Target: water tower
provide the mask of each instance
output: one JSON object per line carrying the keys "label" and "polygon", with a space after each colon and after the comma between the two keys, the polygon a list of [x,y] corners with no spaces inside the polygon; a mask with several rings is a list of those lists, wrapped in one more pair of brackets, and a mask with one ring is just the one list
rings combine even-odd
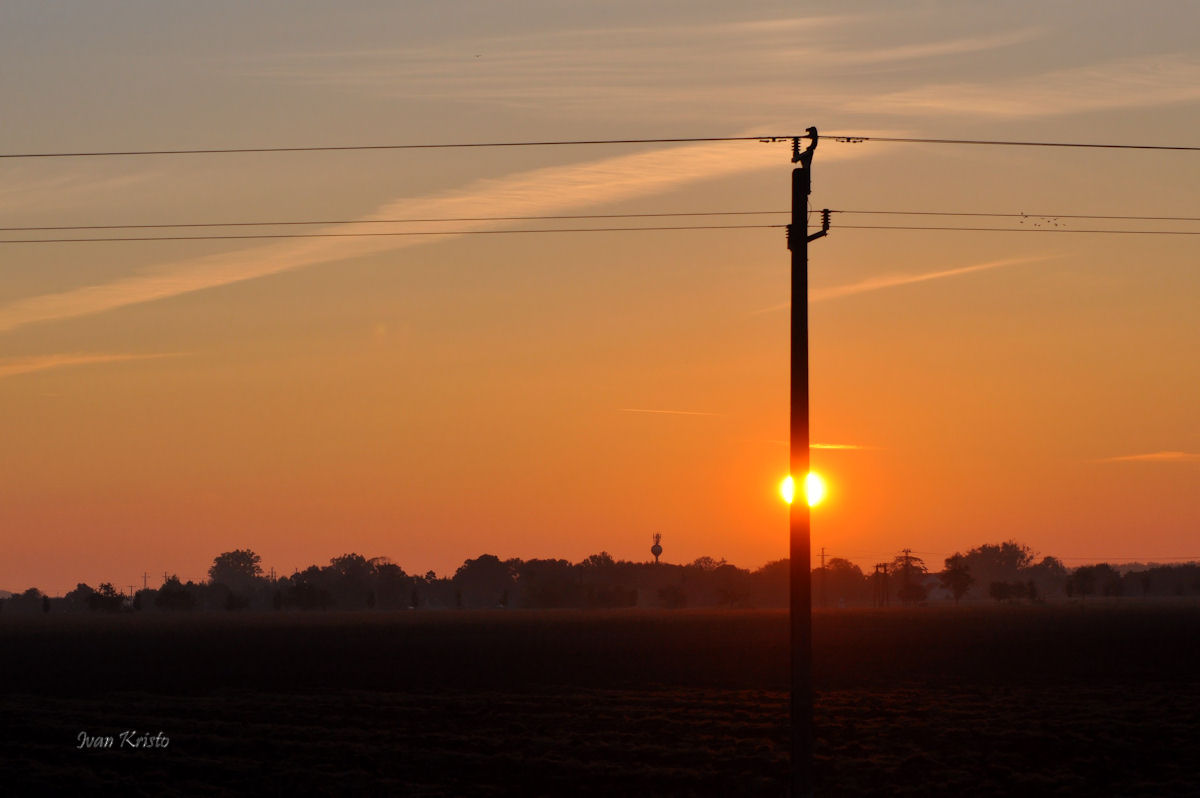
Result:
{"label": "water tower", "polygon": [[655,533],[653,537],[654,543],[650,550],[654,558],[656,565],[659,561],[659,558],[663,550],[660,544],[662,536],[660,533]]}

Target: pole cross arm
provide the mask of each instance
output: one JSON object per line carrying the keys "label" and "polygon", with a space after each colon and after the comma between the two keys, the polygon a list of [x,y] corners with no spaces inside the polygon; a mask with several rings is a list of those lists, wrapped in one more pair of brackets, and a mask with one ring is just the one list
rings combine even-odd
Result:
{"label": "pole cross arm", "polygon": [[822,216],[822,226],[820,231],[807,236],[807,241],[811,242],[828,234],[830,227],[831,210],[827,208],[821,210]]}
{"label": "pole cross arm", "polygon": [[807,132],[810,142],[804,151],[800,151],[799,146],[800,137],[793,137],[793,148],[792,163],[800,162],[802,168],[807,170],[811,168],[811,164],[814,151],[817,146],[819,136],[816,127],[808,127]]}

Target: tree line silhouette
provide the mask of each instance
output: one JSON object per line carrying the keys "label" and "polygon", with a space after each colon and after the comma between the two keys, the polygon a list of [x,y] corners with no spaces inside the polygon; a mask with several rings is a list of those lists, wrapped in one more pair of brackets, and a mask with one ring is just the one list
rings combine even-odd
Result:
{"label": "tree line silhouette", "polygon": [[[161,586],[124,594],[107,582],[95,588],[82,583],[61,598],[50,598],[34,587],[0,600],[0,610],[12,612],[91,611],[97,612],[219,610],[427,610],[431,609],[685,607],[786,607],[788,602],[788,560],[779,560],[752,571],[706,556],[687,564],[615,560],[605,551],[575,563],[560,559],[501,559],[488,553],[465,561],[451,577],[408,573],[387,558],[350,553],[277,579],[264,574],[259,555],[249,549],[238,549],[215,556],[206,582],[185,581],[167,576]],[[1104,562],[1070,569],[1052,555],[1037,560],[1030,547],[1012,540],[984,545],[945,558],[942,570],[931,572],[922,558],[906,550],[868,574],[847,559],[835,557],[813,571],[813,599],[817,606],[905,605],[967,601],[1032,602],[1066,598],[1084,601],[1089,597],[1176,597],[1200,595],[1200,563],[1117,568]]]}

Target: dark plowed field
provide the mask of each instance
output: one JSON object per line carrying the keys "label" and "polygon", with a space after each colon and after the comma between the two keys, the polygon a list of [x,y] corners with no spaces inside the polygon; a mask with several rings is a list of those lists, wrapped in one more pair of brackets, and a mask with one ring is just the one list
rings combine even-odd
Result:
{"label": "dark plowed field", "polygon": [[[781,612],[683,612],[679,613],[448,613],[3,618],[0,624],[0,707],[3,711],[0,794],[201,795],[205,794],[522,795],[783,795],[788,765],[786,618]],[[1086,606],[828,613],[816,617],[814,643],[819,794],[831,795],[1195,795],[1200,773],[1200,612],[1192,606]],[[168,736],[166,748],[122,747],[119,734],[127,730]],[[78,749],[80,733],[114,739],[113,748]]]}

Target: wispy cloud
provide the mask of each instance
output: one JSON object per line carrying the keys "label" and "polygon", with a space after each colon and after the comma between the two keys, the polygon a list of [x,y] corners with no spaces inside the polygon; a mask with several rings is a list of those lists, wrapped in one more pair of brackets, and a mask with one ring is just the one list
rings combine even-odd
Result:
{"label": "wispy cloud", "polygon": [[[828,30],[854,21],[852,16],[813,16],[752,20],[741,22],[598,27],[582,29],[542,30],[521,35],[505,34],[448,39],[422,46],[283,54],[244,61],[235,67],[240,76],[276,82],[322,86],[381,96],[517,106],[554,101],[556,114],[567,108],[604,114],[616,107],[653,101],[673,105],[703,99],[706,92],[717,92],[730,101],[739,95],[725,91],[734,87],[744,95],[747,87],[764,83],[794,83],[794,78],[766,71],[780,56],[789,57],[798,40],[820,41]],[[714,75],[714,57],[722,66]]]}
{"label": "wispy cloud", "polygon": [[1134,462],[1158,462],[1163,463],[1200,462],[1200,453],[1195,453],[1180,451],[1161,451],[1150,453],[1118,456],[1098,459],[1092,462],[1105,463]]}
{"label": "wispy cloud", "polygon": [[0,379],[31,373],[67,367],[155,359],[179,356],[183,353],[163,353],[143,354],[121,353],[62,353],[22,358],[12,358],[0,359]]}
{"label": "wispy cloud", "polygon": [[721,414],[711,412],[682,410],[658,409],[619,408],[617,412],[644,414],[678,415],[691,416],[716,416]]}
{"label": "wispy cloud", "polygon": [[1022,44],[1045,33],[1035,26],[886,47],[863,47],[834,41],[854,26],[880,19],[844,15],[788,17],[737,22],[602,27],[450,39],[432,45],[271,55],[236,65],[240,77],[410,100],[480,104],[541,112],[553,107],[555,114],[608,119],[613,113],[645,119],[663,116],[711,119],[715,109],[757,119],[764,107],[799,106],[808,114],[843,108],[845,97],[859,95],[850,73],[907,63],[965,55]]}
{"label": "wispy cloud", "polygon": [[69,170],[45,169],[17,166],[9,170],[0,186],[0,209],[8,213],[42,211],[48,209],[61,210],[65,207],[94,202],[100,199],[134,189],[160,177],[160,173],[152,170],[114,172],[72,164]]}
{"label": "wispy cloud", "polygon": [[[1003,259],[938,271],[913,274],[894,274],[868,278],[859,282],[813,290],[809,292],[809,303],[820,302],[868,292],[923,282],[953,277],[1015,265],[1044,261],[1058,256],[1050,255],[1039,255]],[[771,312],[789,308],[791,303],[783,303],[753,311],[751,315]]]}
{"label": "wispy cloud", "polygon": [[995,117],[1021,117],[1046,116],[1124,108],[1156,106],[1200,100],[1200,60],[1193,55],[1170,54],[1117,61],[1077,68],[1059,70],[1003,82],[943,83],[859,98],[845,104],[845,110],[907,114],[933,113]]}
{"label": "wispy cloud", "polygon": [[840,450],[868,450],[877,449],[878,447],[855,444],[835,443],[810,443],[810,449]]}
{"label": "wispy cloud", "polygon": [[[858,444],[838,443],[810,443],[810,449],[833,450],[853,451],[864,450],[877,450],[882,447]],[[773,439],[764,442],[785,447],[789,445],[789,440]],[[740,439],[743,440],[751,440],[749,439]]]}
{"label": "wispy cloud", "polygon": [[902,274],[884,275],[849,284],[810,291],[810,302],[819,302],[872,291],[959,276],[1003,267],[1047,260],[1053,256],[1024,256],[1012,258],[1002,259],[939,271],[914,274]]}
{"label": "wispy cloud", "polygon": [[815,53],[824,65],[858,66],[900,62],[978,53],[1022,44],[1043,36],[1046,32],[1040,28],[1029,27],[986,35],[945,39],[891,47],[870,49],[822,50]]}
{"label": "wispy cloud", "polygon": [[[533,215],[562,212],[659,193],[704,180],[779,166],[781,153],[777,146],[755,145],[735,150],[718,143],[674,147],[562,166],[546,167],[499,178],[479,180],[462,188],[428,196],[397,199],[378,208],[362,220],[489,216],[501,208],[510,216]],[[427,243],[446,237],[412,237],[317,238],[282,241],[234,252],[182,260],[110,282],[17,300],[0,307],[0,333],[34,323],[74,318],[315,265]],[[513,226],[511,222],[461,222],[440,230],[489,230]],[[858,156],[856,148],[831,148],[824,162]],[[361,232],[361,226],[339,225],[319,230],[325,233]],[[371,232],[401,231],[405,228],[373,224]]]}

